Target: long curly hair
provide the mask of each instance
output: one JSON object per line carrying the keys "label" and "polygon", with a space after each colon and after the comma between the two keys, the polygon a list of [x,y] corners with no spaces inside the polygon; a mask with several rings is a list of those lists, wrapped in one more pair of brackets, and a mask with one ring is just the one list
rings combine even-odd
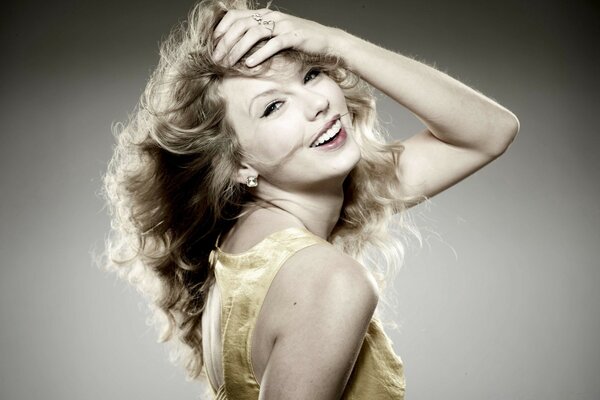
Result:
{"label": "long curly hair", "polygon": [[[375,99],[369,86],[345,66],[343,60],[330,54],[307,54],[294,50],[284,50],[254,69],[245,67],[245,59],[265,43],[261,41],[233,67],[226,68],[212,61],[213,41],[212,32],[229,9],[257,9],[256,4],[243,0],[204,0],[194,6],[187,20],[176,27],[161,45],[159,63],[149,80],[138,104],[127,123],[118,125],[114,129],[116,145],[103,180],[103,192],[111,219],[111,231],[105,243],[106,266],[115,270],[149,297],[155,321],[162,329],[160,341],[173,341],[191,379],[203,376],[201,319],[209,289],[216,278],[209,257],[218,236],[231,228],[245,205],[256,201],[243,184],[237,183],[234,178],[244,155],[233,129],[225,117],[227,104],[218,91],[220,83],[227,76],[255,76],[268,70],[271,60],[278,58],[320,68],[340,85],[345,95],[352,122],[353,135],[361,149],[361,159],[344,182],[344,202],[340,217],[329,238],[330,242],[344,252],[363,262],[373,273],[382,287],[389,276],[403,261],[404,247],[401,241],[391,237],[390,222],[396,213],[395,226],[420,236],[403,212],[415,199],[401,198],[397,177],[398,159],[403,149],[401,144],[387,144],[376,117]],[[373,254],[384,255],[376,263]]]}

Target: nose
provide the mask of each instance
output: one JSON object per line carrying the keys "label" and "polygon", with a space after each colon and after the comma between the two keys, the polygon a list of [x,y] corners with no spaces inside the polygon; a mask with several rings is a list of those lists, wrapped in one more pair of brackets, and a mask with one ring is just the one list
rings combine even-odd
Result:
{"label": "nose", "polygon": [[313,120],[327,114],[329,107],[329,98],[321,93],[307,90],[306,99],[305,97],[306,105],[305,110],[306,116],[309,120]]}

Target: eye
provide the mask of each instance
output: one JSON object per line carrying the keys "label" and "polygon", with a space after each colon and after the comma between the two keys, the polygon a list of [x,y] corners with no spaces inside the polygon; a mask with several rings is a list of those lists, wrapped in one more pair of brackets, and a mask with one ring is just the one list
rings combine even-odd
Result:
{"label": "eye", "polygon": [[265,109],[265,110],[261,118],[263,117],[267,117],[273,112],[279,109],[283,105],[283,101],[277,101],[270,103]]}
{"label": "eye", "polygon": [[322,71],[318,68],[314,67],[315,68],[311,68],[305,76],[304,79],[304,83],[306,83],[311,80],[315,79],[321,72]]}

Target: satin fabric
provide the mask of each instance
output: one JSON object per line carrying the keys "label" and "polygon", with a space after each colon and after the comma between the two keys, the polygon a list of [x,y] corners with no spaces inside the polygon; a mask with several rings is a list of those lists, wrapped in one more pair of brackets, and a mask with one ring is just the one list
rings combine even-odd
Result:
{"label": "satin fabric", "polygon": [[[235,254],[225,253],[217,247],[211,255],[214,264],[216,279],[221,292],[222,305],[221,322],[224,383],[218,388],[212,387],[216,400],[256,400],[259,396],[260,386],[255,377],[251,360],[252,333],[265,296],[275,276],[285,261],[296,252],[308,246],[327,242],[303,228],[289,228],[270,235],[246,252]],[[404,399],[405,383],[402,360],[394,353],[391,342],[383,330],[379,320],[373,317],[370,323],[357,360],[341,399],[355,400],[390,399]]]}

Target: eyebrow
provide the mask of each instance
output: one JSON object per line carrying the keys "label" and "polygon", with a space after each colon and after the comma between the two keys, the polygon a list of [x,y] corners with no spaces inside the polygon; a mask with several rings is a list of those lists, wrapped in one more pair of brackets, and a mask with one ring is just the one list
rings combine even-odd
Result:
{"label": "eyebrow", "polygon": [[261,97],[262,97],[275,93],[279,92],[279,89],[273,88],[271,89],[269,89],[259,94],[253,98],[250,102],[248,109],[248,113],[250,116],[252,112],[252,108],[254,101]]}

